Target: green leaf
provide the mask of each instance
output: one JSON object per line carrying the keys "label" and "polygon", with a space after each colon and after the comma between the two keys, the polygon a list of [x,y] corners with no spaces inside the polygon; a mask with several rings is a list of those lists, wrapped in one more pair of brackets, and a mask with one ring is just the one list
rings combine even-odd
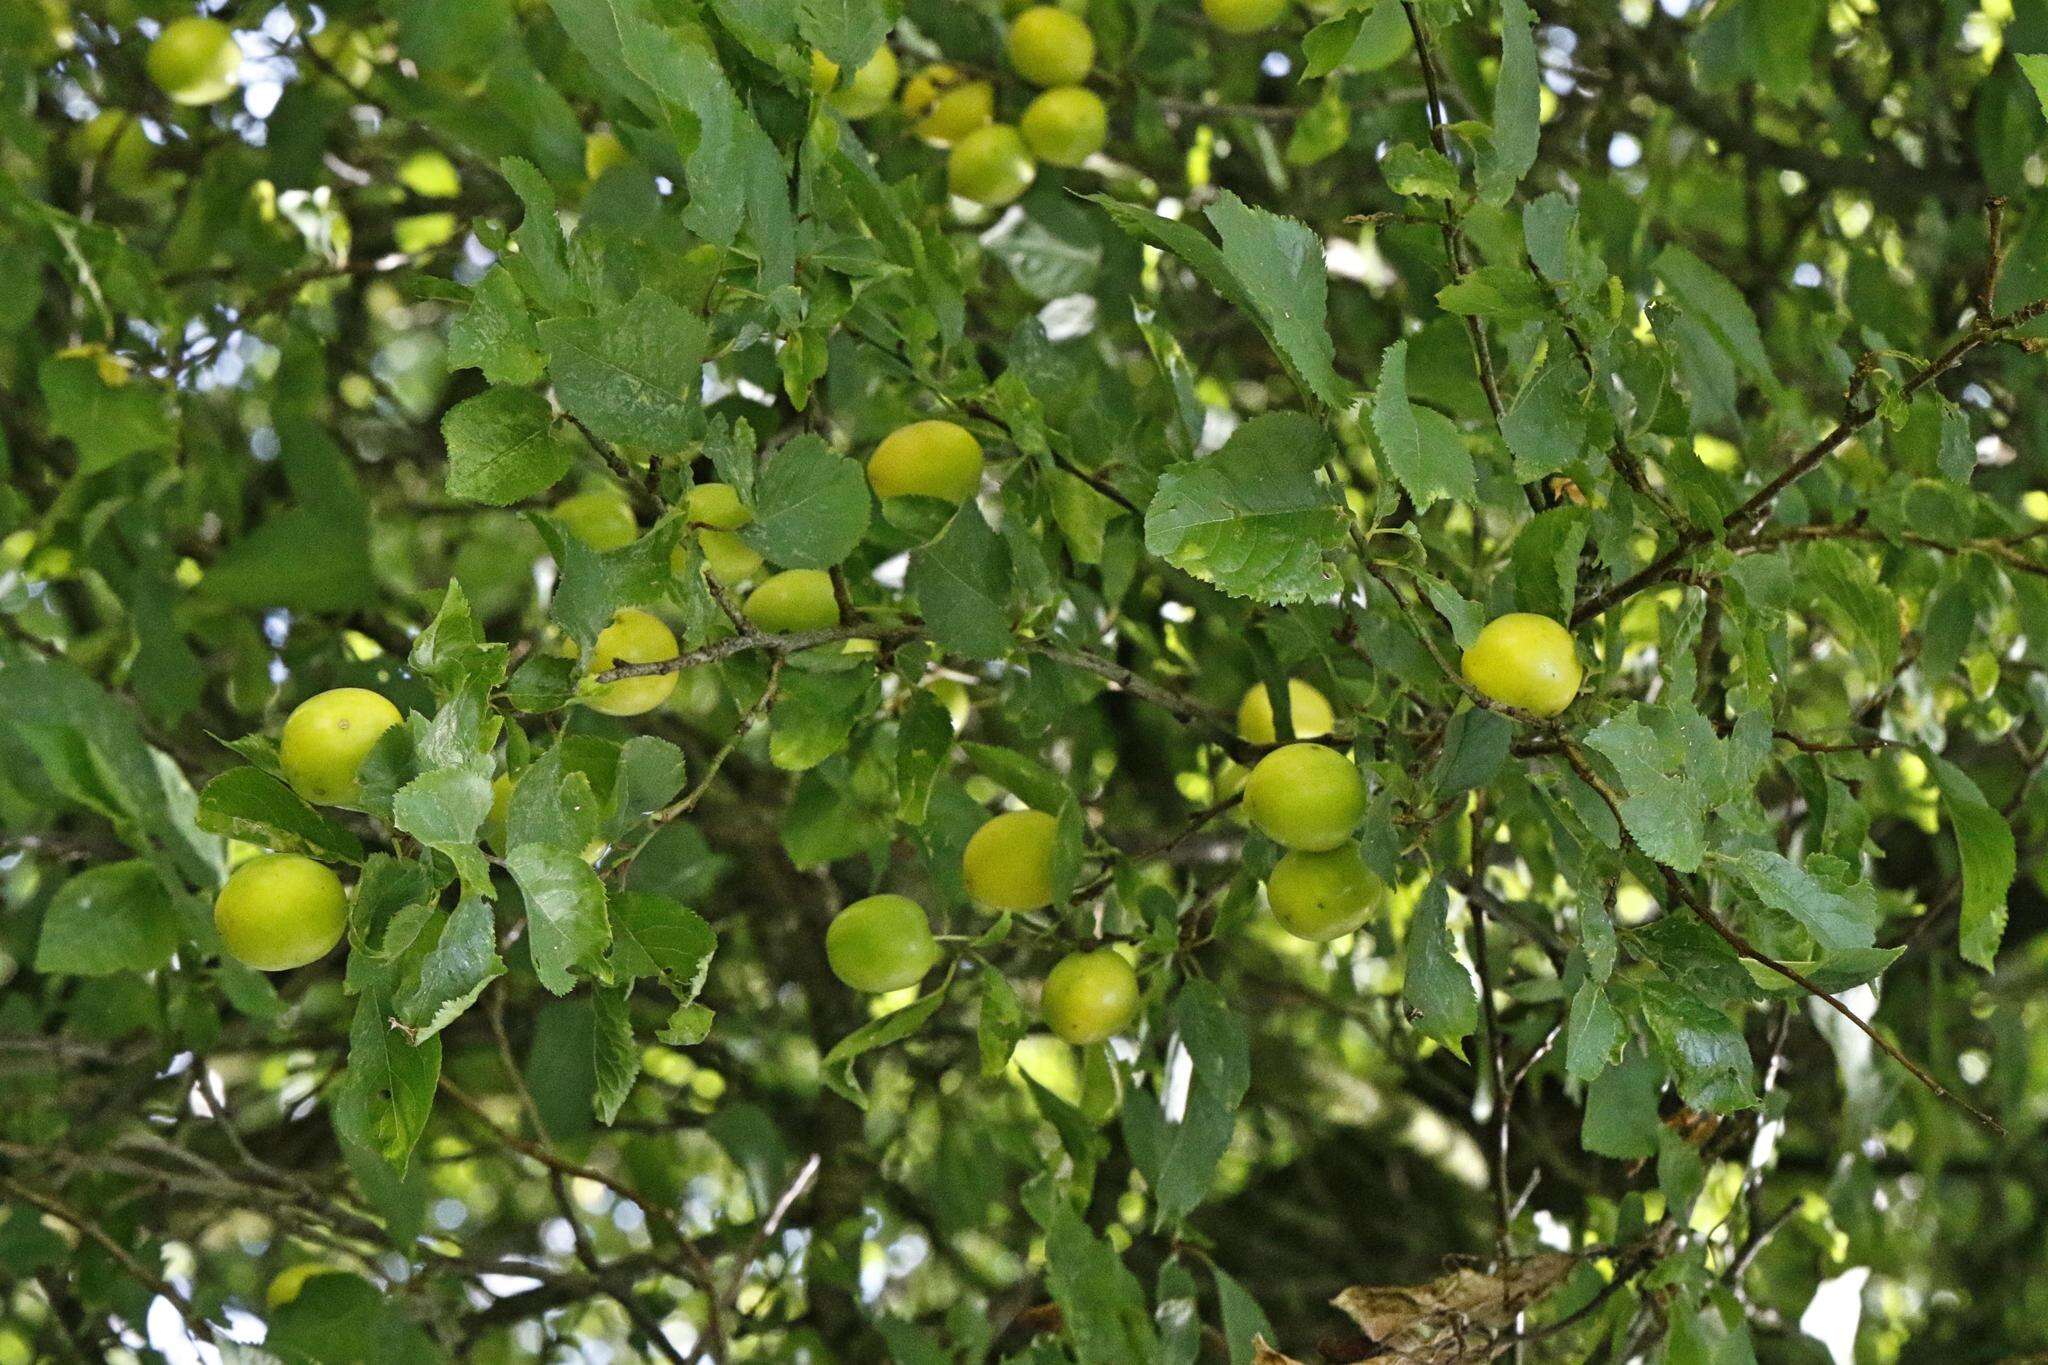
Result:
{"label": "green leaf", "polygon": [[1690,985],[1674,981],[1651,979],[1642,982],[1639,989],[1645,1023],[1661,1054],[1678,1078],[1681,1097],[1693,1108],[1711,1112],[1727,1112],[1757,1103],[1753,1087],[1754,1064],[1741,1029],[1729,1016]]}
{"label": "green leaf", "polygon": [[1761,902],[1796,919],[1827,954],[1867,949],[1874,945],[1878,908],[1868,888],[1850,887],[1861,895],[1844,894],[1774,850],[1750,848],[1727,859],[1743,877],[1752,892]]}
{"label": "green leaf", "polygon": [[1119,1365],[1157,1359],[1158,1345],[1141,1286],[1109,1242],[1093,1233],[1068,1201],[1043,1176],[1035,1188],[1026,1187],[1025,1205],[1045,1230],[1045,1284],[1061,1313],[1062,1326],[1080,1365]]}
{"label": "green leaf", "polygon": [[1440,802],[1464,792],[1489,785],[1507,759],[1514,735],[1514,723],[1499,713],[1474,706],[1454,716],[1446,729],[1435,775],[1434,792]]}
{"label": "green leaf", "polygon": [[173,447],[177,440],[175,418],[162,389],[152,382],[129,374],[117,361],[89,355],[56,355],[44,359],[37,374],[51,432],[77,446],[80,474],[89,474],[111,467],[135,455]]}
{"label": "green leaf", "polygon": [[593,1054],[596,1085],[592,1096],[594,1111],[601,1122],[607,1125],[613,1123],[641,1070],[641,1053],[633,1038],[628,987],[599,987],[592,995],[594,1021]]}
{"label": "green leaf", "polygon": [[441,428],[448,453],[447,490],[450,496],[493,505],[508,505],[543,493],[567,472],[572,458],[572,446],[557,430],[547,400],[525,389],[495,388],[467,400],[448,411]]}
{"label": "green leaf", "polygon": [[1576,598],[1581,556],[1588,536],[1590,517],[1585,508],[1566,505],[1545,510],[1531,519],[1516,536],[1511,551],[1511,571],[1517,609],[1561,620],[1569,619]]}
{"label": "green leaf", "polygon": [[231,769],[210,781],[201,794],[195,818],[199,828],[281,852],[301,853],[323,860],[361,864],[365,852],[359,839],[345,827],[316,811],[281,781],[253,766]]}
{"label": "green leaf", "polygon": [[1455,956],[1447,924],[1448,891],[1440,878],[1429,883],[1416,907],[1408,927],[1405,954],[1405,972],[1402,994],[1404,1008],[1417,1029],[1463,1058],[1463,1041],[1478,1025],[1479,1003],[1473,980],[1465,965]]}
{"label": "green leaf", "polygon": [[951,714],[927,686],[910,689],[898,725],[896,759],[898,818],[909,826],[924,824],[933,782],[950,755],[955,738]]}
{"label": "green leaf", "polygon": [[1523,269],[1507,266],[1481,266],[1465,274],[1437,292],[1437,302],[1447,311],[1505,322],[1523,321],[1542,316],[1547,311],[1547,294],[1540,282]]}
{"label": "green leaf", "polygon": [[366,989],[355,1012],[345,1073],[336,1107],[336,1126],[349,1138],[370,1147],[402,1171],[431,1114],[441,1063],[441,1041],[436,1035],[414,1045],[395,1027],[387,988]]}
{"label": "green leaf", "polygon": [[1419,148],[1409,144],[1397,144],[1386,153],[1380,164],[1381,172],[1389,187],[1397,194],[1409,197],[1455,200],[1461,192],[1458,170],[1443,154],[1431,148]]}
{"label": "green leaf", "polygon": [[520,199],[525,211],[521,224],[511,235],[520,250],[502,258],[527,294],[546,310],[557,310],[572,304],[577,294],[567,263],[568,250],[558,215],[557,199],[551,186],[538,169],[520,157],[506,157],[499,168]]}
{"label": "green leaf", "polygon": [[771,715],[770,759],[778,768],[799,772],[812,768],[845,749],[854,726],[874,710],[875,669],[862,663],[840,672],[810,671],[788,673]]}
{"label": "green leaf", "polygon": [[1032,808],[1057,816],[1073,800],[1067,784],[1047,766],[1010,749],[974,742],[965,742],[962,748],[971,765],[979,772],[1016,796]]}
{"label": "green leaf", "polygon": [[490,982],[507,970],[497,951],[495,918],[489,903],[478,897],[467,897],[449,914],[433,947],[421,961],[416,982],[396,1002],[395,1014],[417,1043],[438,1033],[472,1006]]}
{"label": "green leaf", "polygon": [[477,367],[492,384],[522,387],[539,379],[545,367],[539,334],[511,271],[499,264],[488,271],[473,289],[468,309],[449,327],[448,362],[451,368]]}
{"label": "green leaf", "polygon": [[612,940],[612,968],[621,980],[654,975],[685,1005],[695,1000],[704,983],[718,941],[714,930],[694,911],[668,898],[643,892],[625,891],[611,895],[608,903]]}
{"label": "green leaf", "polygon": [[1318,25],[1303,37],[1304,80],[1324,77],[1335,71],[1372,72],[1392,64],[1412,49],[1413,37],[1400,4],[1382,3],[1355,9]]}
{"label": "green leaf", "polygon": [[916,600],[934,642],[949,652],[977,659],[996,659],[1008,652],[1013,643],[1009,609],[1012,563],[1002,540],[995,535],[972,500],[965,500],[937,538],[912,554],[905,585]]}
{"label": "green leaf", "polygon": [[[1297,387],[1305,395],[1337,408],[1348,402],[1348,390],[1327,363],[1334,351],[1324,326],[1327,284],[1322,275],[1320,244],[1303,225],[1243,205],[1225,191],[1224,196],[1235,209],[1220,203],[1209,211],[1219,229],[1228,221],[1235,249],[1230,258],[1196,228],[1102,195],[1091,196],[1127,234],[1176,255],[1212,288],[1256,320]],[[1257,287],[1237,274],[1232,259],[1257,270],[1278,272]],[[1285,344],[1267,310],[1275,312],[1285,324]],[[1316,278],[1310,282],[1307,255],[1314,253]]]}
{"label": "green leaf", "polygon": [[981,999],[977,1035],[982,1076],[991,1079],[1003,1074],[1017,1045],[1029,1030],[1030,1021],[1016,992],[1000,970],[990,969],[981,972]]}
{"label": "green leaf", "polygon": [[1582,371],[1572,364],[1560,362],[1548,365],[1520,389],[1501,421],[1501,432],[1514,461],[1514,477],[1525,484],[1569,466],[1584,454],[1590,422],[1582,387]]}
{"label": "green leaf", "polygon": [[708,340],[702,319],[653,289],[642,289],[628,304],[585,318],[556,318],[539,324],[539,337],[546,350],[556,395],[561,405],[606,440],[668,450],[687,444],[700,424],[701,367]]}
{"label": "green leaf", "polygon": [[843,79],[868,61],[885,37],[893,17],[878,0],[798,0],[796,15],[797,29],[802,38],[840,67]]}
{"label": "green leaf", "polygon": [[1581,1127],[1581,1144],[1587,1152],[1622,1160],[1646,1159],[1656,1152],[1662,1127],[1658,1102],[1664,1081],[1664,1070],[1637,1047],[1619,1064],[1602,1072],[1588,1085]]}
{"label": "green leaf", "polygon": [[1582,983],[1572,999],[1567,1028],[1566,1071],[1579,1081],[1592,1081],[1619,1059],[1627,1038],[1624,1021],[1599,983],[1589,978]]}
{"label": "green leaf", "polygon": [[1298,383],[1305,384],[1309,396],[1331,409],[1342,409],[1349,401],[1348,388],[1334,370],[1334,348],[1326,324],[1328,279],[1321,237],[1305,224],[1244,203],[1226,188],[1204,212],[1219,236],[1223,264],[1241,284],[1269,339]]}
{"label": "green leaf", "polygon": [[1770,389],[1776,385],[1770,361],[1754,314],[1740,292],[1725,277],[1683,247],[1674,244],[1666,247],[1652,264],[1655,271],[1679,300],[1708,326],[1733,359],[1760,384]]}
{"label": "green leaf", "polygon": [[1689,873],[1698,870],[1706,852],[1705,835],[1706,796],[1699,782],[1685,778],[1685,750],[1673,748],[1644,721],[1654,713],[1639,703],[1610,718],[1585,738],[1585,744],[1613,764],[1624,788],[1619,814],[1644,854],[1679,871]]}
{"label": "green leaf", "polygon": [[[1155,1089],[1132,1090],[1126,1097],[1122,1116],[1125,1135],[1133,1160],[1151,1185],[1159,1227],[1177,1223],[1194,1210],[1207,1195],[1218,1163],[1227,1150],[1235,1129],[1236,1112],[1249,1085],[1251,1070],[1249,1040],[1241,1020],[1231,1012],[1218,987],[1207,981],[1192,981],[1183,987],[1173,1006],[1174,1044],[1185,1052],[1189,1078],[1178,1112],[1168,1112],[1166,1099]],[[1174,1068],[1174,1045],[1169,1045],[1168,1069]]]}
{"label": "green leaf", "polygon": [[1380,383],[1372,405],[1371,422],[1386,468],[1406,489],[1420,511],[1442,498],[1468,504],[1476,498],[1476,478],[1473,463],[1455,426],[1439,412],[1414,406],[1409,400],[1407,382],[1408,341],[1404,339],[1389,346],[1383,356]]}
{"label": "green leaf", "polygon": [[2016,872],[2016,846],[2010,825],[2003,815],[1989,805],[1976,783],[1954,763],[1929,752],[1926,757],[1941,794],[1943,806],[1953,827],[1961,866],[1963,889],[1960,913],[1960,952],[1966,961],[1990,971],[2008,920],[2007,895]]}
{"label": "green leaf", "polygon": [[754,521],[740,533],[748,545],[779,566],[822,569],[841,564],[866,534],[871,514],[871,500],[865,476],[858,462],[832,452],[818,437],[807,433],[788,441],[758,473],[753,502]]}
{"label": "green leaf", "polygon": [[682,789],[686,775],[686,762],[682,750],[669,741],[652,735],[635,735],[619,747],[608,832],[621,837],[633,831],[668,804]]}
{"label": "green leaf", "polygon": [[102,976],[124,971],[149,972],[165,965],[179,945],[179,932],[170,896],[155,869],[143,859],[104,863],[73,876],[58,889],[45,912],[35,954],[35,971],[59,975]]}
{"label": "green leaf", "polygon": [[478,835],[492,803],[490,756],[479,753],[461,763],[432,770],[408,783],[392,799],[393,824],[428,847],[449,858],[461,880],[465,894],[488,895],[490,890],[489,867],[477,846]]}
{"label": "green leaf", "polygon": [[1170,466],[1162,475],[1145,517],[1145,547],[1184,571],[1233,595],[1275,604],[1333,595],[1339,580],[1324,558],[1345,540],[1344,508],[1335,488],[1317,476],[1329,449],[1322,425],[1301,413],[1275,412],[1260,415],[1241,425],[1213,456]]}
{"label": "green leaf", "polygon": [[1540,130],[1539,66],[1532,31],[1534,16],[1525,0],[1501,0],[1502,54],[1495,88],[1491,140],[1480,154],[1477,179],[1481,201],[1495,207],[1506,203],[1517,184],[1534,163],[1538,150]]}
{"label": "green leaf", "polygon": [[579,974],[603,978],[606,972],[605,953],[611,941],[604,884],[579,854],[543,844],[514,846],[506,862],[525,899],[531,952],[536,976],[547,990],[559,996],[573,989]]}
{"label": "green leaf", "polygon": [[820,1064],[823,1080],[832,1090],[856,1105],[865,1107],[866,1098],[853,1069],[853,1062],[870,1051],[899,1043],[920,1031],[944,1002],[951,980],[950,973],[937,988],[892,1013],[866,1023],[843,1038],[830,1049]]}

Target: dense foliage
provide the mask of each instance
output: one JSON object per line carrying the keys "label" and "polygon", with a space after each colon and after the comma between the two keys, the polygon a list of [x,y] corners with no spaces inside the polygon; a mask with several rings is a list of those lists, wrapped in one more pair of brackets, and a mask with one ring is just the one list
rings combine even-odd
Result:
{"label": "dense foliage", "polygon": [[399,0],[11,0],[0,28],[0,1360],[1073,1362],[1966,1360],[2048,1349],[2048,1052],[2040,1045],[2048,731],[2048,190],[2045,0],[1203,0]]}

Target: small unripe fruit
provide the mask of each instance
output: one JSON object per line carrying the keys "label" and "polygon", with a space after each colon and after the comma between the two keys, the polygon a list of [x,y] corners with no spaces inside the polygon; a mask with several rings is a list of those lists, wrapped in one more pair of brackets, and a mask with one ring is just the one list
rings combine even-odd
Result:
{"label": "small unripe fruit", "polygon": [[286,780],[301,797],[312,804],[344,804],[357,799],[359,767],[385,731],[403,720],[397,708],[383,696],[366,689],[349,687],[325,691],[300,704],[287,719],[280,736],[279,761]]}
{"label": "small unripe fruit", "polygon": [[[733,532],[751,522],[752,515],[729,484],[709,483],[695,486],[689,492],[686,504],[688,520],[698,528],[696,532],[706,568],[721,583],[737,583],[756,574],[764,564],[762,557]],[[680,544],[671,556],[673,571],[682,572],[686,562],[686,549]]]}
{"label": "small unripe fruit", "polygon": [[826,935],[827,959],[832,971],[847,987],[866,993],[881,993],[917,984],[941,957],[924,910],[915,902],[901,895],[885,894],[868,897],[849,905],[832,920]]}
{"label": "small unripe fruit", "polygon": [[1570,632],[1549,617],[1528,613],[1509,613],[1489,622],[1462,656],[1461,667],[1464,678],[1489,700],[1543,717],[1555,716],[1565,710],[1577,695],[1583,676]]}
{"label": "small unripe fruit", "polygon": [[984,907],[999,911],[1023,912],[1047,907],[1054,900],[1053,863],[1059,824],[1053,816],[1033,809],[1001,813],[983,824],[970,839],[963,853],[963,876],[969,896]]}
{"label": "small unripe fruit", "polygon": [[1267,880],[1267,899],[1276,919],[1290,934],[1312,941],[1326,941],[1350,933],[1370,918],[1381,902],[1386,887],[1365,865],[1355,846],[1346,844],[1325,852],[1291,851],[1280,859]]}
{"label": "small unripe fruit", "polygon": [[1030,151],[1039,161],[1059,167],[1077,167],[1103,148],[1107,135],[1107,112],[1102,100],[1091,91],[1077,85],[1047,90],[1033,100],[1020,119],[1020,131]]}
{"label": "small unripe fruit", "polygon": [[261,971],[281,971],[299,967],[322,958],[340,941],[347,923],[347,899],[341,883],[332,871],[312,859],[295,854],[271,853],[247,861],[231,874],[218,895],[214,909],[214,924],[229,954],[246,965]]}
{"label": "small unripe fruit", "polygon": [[231,27],[216,19],[195,16],[178,19],[166,25],[148,49],[144,65],[153,82],[173,101],[193,107],[214,103],[232,94],[242,58]]}
{"label": "small unripe fruit", "polygon": [[978,489],[984,464],[982,448],[971,432],[950,421],[925,419],[896,429],[878,445],[867,463],[867,477],[877,496],[885,499],[915,495],[959,503]]}
{"label": "small unripe fruit", "polygon": [[1123,1031],[1136,1017],[1140,1002],[1140,988],[1134,968],[1120,955],[1107,947],[1090,951],[1073,953],[1061,959],[1046,977],[1040,1005],[1049,1028],[1061,1039],[1076,1047],[1101,1042]]}
{"label": "small unripe fruit", "polygon": [[1288,848],[1315,851],[1334,849],[1347,840],[1363,816],[1367,801],[1364,783],[1354,763],[1339,751],[1316,744],[1296,743],[1278,748],[1258,762],[1246,784],[1244,802],[1252,822],[1271,839]]}
{"label": "small unripe fruit", "polygon": [[[1328,699],[1317,689],[1302,680],[1289,680],[1288,688],[1292,728],[1295,739],[1313,739],[1329,734],[1334,727],[1334,714]],[[1240,737],[1251,744],[1270,745],[1277,740],[1276,720],[1268,685],[1256,684],[1245,693],[1237,713],[1237,726]]]}
{"label": "small unripe fruit", "polygon": [[[647,611],[627,607],[617,612],[612,622],[597,636],[588,672],[593,677],[619,664],[649,663],[672,659],[678,654],[677,641],[667,625]],[[598,687],[584,699],[592,709],[614,716],[631,716],[645,713],[664,703],[678,684],[678,673],[672,672],[622,679]]]}
{"label": "small unripe fruit", "polygon": [[604,552],[617,550],[631,544],[638,538],[639,528],[634,511],[624,497],[610,491],[594,490],[571,496],[555,506],[553,515],[568,531],[592,549]]}
{"label": "small unripe fruit", "polygon": [[988,206],[1005,205],[1022,195],[1035,178],[1035,164],[1019,131],[1009,124],[991,124],[966,135],[952,146],[947,163],[948,190],[952,195]]}
{"label": "small unripe fruit", "polygon": [[744,615],[763,631],[774,633],[796,633],[828,629],[840,624],[839,610],[830,575],[825,570],[795,569],[775,573],[753,590],[744,603]]}
{"label": "small unripe fruit", "polygon": [[1279,20],[1288,8],[1288,0],[1203,0],[1204,13],[1213,25],[1224,32],[1235,35],[1246,35],[1266,30]]}
{"label": "small unripe fruit", "polygon": [[912,131],[923,140],[944,146],[993,121],[994,87],[986,80],[969,80],[954,67],[937,64],[927,68],[905,83],[900,99],[901,112],[912,122]]}
{"label": "small unripe fruit", "polygon": [[1046,88],[1080,84],[1094,65],[1095,43],[1091,30],[1083,20],[1052,5],[1038,5],[1021,12],[1012,23],[1007,36],[1007,48],[1012,65],[1025,80]]}
{"label": "small unripe fruit", "polygon": [[614,132],[606,129],[588,135],[585,142],[584,163],[586,178],[593,182],[599,179],[610,169],[631,161],[631,154]]}
{"label": "small unripe fruit", "polygon": [[849,120],[866,119],[887,107],[895,90],[898,77],[898,62],[892,51],[884,43],[847,81],[841,81],[840,67],[815,49],[811,59],[811,79],[813,90],[826,94],[827,102]]}

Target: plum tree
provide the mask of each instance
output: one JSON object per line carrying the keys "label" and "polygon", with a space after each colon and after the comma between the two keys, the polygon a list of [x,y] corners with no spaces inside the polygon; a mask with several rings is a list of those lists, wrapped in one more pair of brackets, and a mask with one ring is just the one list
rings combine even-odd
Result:
{"label": "plum tree", "polygon": [[1060,167],[1077,167],[1103,148],[1107,138],[1107,109],[1099,96],[1081,86],[1066,86],[1045,90],[1027,107],[1018,124],[1029,151],[1041,162]]}
{"label": "plum tree", "polygon": [[1024,10],[1012,20],[1007,37],[1007,50],[1013,68],[1030,83],[1047,88],[1081,84],[1094,65],[1095,41],[1087,22],[1053,5],[1035,5]]}
{"label": "plum tree", "polygon": [[914,901],[899,894],[879,894],[854,902],[835,916],[826,930],[826,953],[832,972],[847,986],[863,993],[882,993],[917,984],[940,959],[940,950],[932,934],[925,910]]}
{"label": "plum tree", "polygon": [[1248,35],[1270,29],[1287,11],[1289,0],[1203,0],[1203,11],[1211,23],[1221,31],[1235,35]]}
{"label": "plum tree", "polygon": [[954,143],[947,158],[947,181],[950,194],[987,206],[1005,205],[1022,195],[1035,178],[1035,164],[1020,132],[1012,125],[997,123],[977,128]]}
{"label": "plum tree", "polygon": [[993,121],[994,87],[990,81],[974,79],[952,65],[935,62],[904,83],[898,104],[916,136],[937,146],[947,146]]}
{"label": "plum tree", "polygon": [[[1310,683],[1290,678],[1288,685],[1291,724],[1295,739],[1314,739],[1331,733],[1335,724],[1334,712],[1327,698]],[[1237,713],[1238,735],[1249,743],[1262,746],[1274,744],[1277,738],[1275,714],[1270,691],[1266,684],[1259,683],[1248,689],[1241,700]]]}
{"label": "plum tree", "polygon": [[1326,941],[1354,931],[1376,912],[1385,894],[1385,884],[1365,865],[1356,846],[1347,843],[1326,851],[1292,850],[1281,858],[1270,873],[1266,887],[1268,903],[1277,921],[1294,936],[1313,941]]}
{"label": "plum tree", "polygon": [[639,536],[639,525],[631,504],[620,494],[610,489],[594,489],[568,497],[556,505],[552,513],[567,529],[590,548],[603,552],[613,551],[632,544]]}
{"label": "plum tree", "polygon": [[825,95],[828,104],[851,121],[866,119],[888,107],[895,92],[899,73],[897,57],[885,43],[846,80],[842,80],[840,68],[821,52],[813,51],[811,59],[812,88]]}
{"label": "plum tree", "polygon": [[1099,1043],[1125,1030],[1136,1017],[1142,996],[1135,969],[1115,948],[1103,947],[1092,950],[1072,952],[1058,961],[1047,975],[1041,996],[1041,1011],[1048,1027],[1062,1040],[1077,1047]]}
{"label": "plum tree", "polygon": [[813,569],[790,569],[771,575],[749,594],[743,608],[745,616],[764,632],[795,633],[827,629],[840,624],[839,605],[829,572]]}
{"label": "plum tree", "polygon": [[[617,665],[652,663],[674,658],[679,653],[675,636],[663,621],[642,609],[622,608],[595,639],[587,674],[593,678]],[[673,671],[600,683],[584,699],[592,709],[614,716],[633,716],[651,711],[667,700],[678,683],[678,672]]]}
{"label": "plum tree", "polygon": [[312,804],[347,804],[356,800],[360,765],[384,733],[403,719],[396,706],[380,694],[363,688],[347,687],[322,692],[301,703],[287,718],[279,740],[279,763],[287,781],[299,795]]}
{"label": "plum tree", "polygon": [[1050,905],[1054,897],[1053,866],[1058,827],[1057,819],[1043,812],[1029,809],[1000,813],[982,824],[965,846],[962,862],[964,883],[971,898],[988,909],[1016,912],[1035,910]]}
{"label": "plum tree", "polygon": [[241,963],[261,971],[282,971],[304,966],[326,955],[340,940],[347,925],[347,897],[339,878],[323,864],[298,854],[268,852],[238,866],[222,886],[214,904],[214,925],[227,951]]}
{"label": "plum tree", "polygon": [[1366,804],[1365,785],[1355,764],[1340,751],[1318,744],[1296,743],[1273,750],[1254,767],[1244,789],[1244,803],[1250,819],[1265,835],[1287,848],[1314,852],[1334,849],[1344,842],[1362,819]]}
{"label": "plum tree", "polygon": [[880,442],[866,464],[868,481],[879,498],[922,496],[957,503],[972,495],[979,486],[984,462],[981,445],[971,432],[951,421],[933,419],[914,422],[896,429]]}
{"label": "plum tree", "polygon": [[1555,620],[1538,614],[1508,613],[1488,623],[1461,657],[1463,677],[1490,700],[1543,717],[1557,716],[1570,706],[1577,695],[1583,676],[1571,634]]}
{"label": "plum tree", "polygon": [[145,63],[148,74],[164,94],[179,104],[199,106],[218,102],[234,91],[242,60],[231,26],[216,19],[188,15],[166,24],[148,50]]}

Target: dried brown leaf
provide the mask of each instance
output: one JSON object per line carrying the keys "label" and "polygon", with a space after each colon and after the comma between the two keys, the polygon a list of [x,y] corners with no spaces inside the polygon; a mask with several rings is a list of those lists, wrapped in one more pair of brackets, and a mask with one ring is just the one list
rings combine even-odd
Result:
{"label": "dried brown leaf", "polygon": [[1254,1350],[1252,1365],[1303,1365],[1299,1361],[1276,1350],[1269,1346],[1262,1337],[1256,1337],[1253,1344]]}
{"label": "dried brown leaf", "polygon": [[1332,1300],[1381,1350],[1380,1359],[1405,1365],[1453,1365],[1489,1361],[1497,1355],[1496,1338],[1510,1328],[1519,1313],[1563,1282],[1577,1261],[1573,1256],[1554,1252],[1510,1262],[1495,1274],[1461,1267],[1425,1284],[1405,1286],[1352,1286]]}

